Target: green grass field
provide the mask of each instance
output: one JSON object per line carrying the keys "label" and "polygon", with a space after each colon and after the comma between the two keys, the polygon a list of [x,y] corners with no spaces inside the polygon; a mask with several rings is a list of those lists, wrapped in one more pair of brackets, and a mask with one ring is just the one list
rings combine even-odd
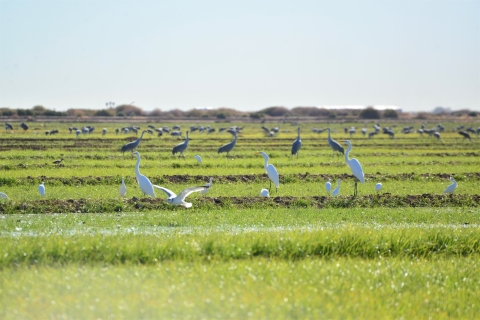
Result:
{"label": "green grass field", "polygon": [[[156,190],[156,199],[145,198],[135,181],[135,157],[119,152],[122,145],[137,138],[134,134],[114,134],[115,129],[131,124],[96,124],[94,134],[76,137],[68,132],[68,125],[59,123],[31,123],[29,131],[0,132],[0,191],[8,194],[9,200],[0,200],[0,319],[44,318],[61,319],[212,318],[332,318],[475,319],[480,312],[478,293],[480,289],[480,146],[476,135],[471,143],[452,130],[460,124],[446,123],[440,140],[416,133],[402,134],[400,128],[410,125],[420,129],[420,123],[398,124],[394,140],[381,133],[369,139],[360,132],[364,123],[332,124],[332,138],[340,142],[348,138],[354,146],[349,157],[360,160],[367,181],[359,186],[359,196],[353,197],[353,177],[342,156],[332,155],[325,133],[313,133],[312,128],[327,128],[325,123],[302,124],[302,148],[298,157],[290,155],[291,144],[296,137],[296,125],[266,123],[268,127],[280,126],[279,135],[266,137],[260,124],[205,123],[217,129],[232,125],[245,126],[235,148],[227,157],[216,150],[232,139],[229,133],[192,133],[188,149],[181,158],[171,156],[172,147],[184,140],[165,135],[161,137],[146,134],[138,149],[142,157],[140,170],[155,183],[178,192],[186,187],[205,184],[213,176],[213,186],[206,195],[194,194],[187,198],[194,206],[189,209],[168,205],[161,190]],[[263,168],[263,159],[256,151],[265,151],[280,174],[280,188],[271,190],[271,198],[259,198],[260,189],[270,187]],[[336,179],[342,179],[340,196],[331,198],[324,188],[328,178],[336,188]],[[443,194],[452,175],[459,185],[453,195]],[[121,198],[118,191],[123,176],[127,186],[127,197]],[[45,198],[38,195],[37,186],[44,180],[47,192]],[[356,126],[358,132],[350,137],[343,128]],[[60,129],[56,136],[45,135],[44,130]],[[373,187],[380,181],[384,188],[378,194]],[[58,158],[64,159],[60,166],[51,163]],[[202,155],[202,165],[192,157]],[[479,123],[461,124],[477,128]],[[108,133],[102,137],[101,129],[105,127]],[[183,133],[188,127],[192,124],[182,124]],[[174,124],[152,124],[157,127]]]}

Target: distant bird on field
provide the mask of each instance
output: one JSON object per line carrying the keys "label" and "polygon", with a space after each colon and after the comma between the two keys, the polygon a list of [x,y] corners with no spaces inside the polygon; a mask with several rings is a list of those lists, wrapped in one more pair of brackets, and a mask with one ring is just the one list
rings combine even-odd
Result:
{"label": "distant bird on field", "polygon": [[146,131],[143,131],[139,139],[136,140],[128,143],[124,145],[121,147],[121,151],[123,154],[127,151],[132,151],[136,149],[140,143],[143,137],[143,136]]}
{"label": "distant bird on field", "polygon": [[380,192],[382,188],[382,183],[377,183],[375,187],[375,190],[378,192]]}
{"label": "distant bird on field", "polygon": [[78,138],[81,133],[82,132],[78,129],[75,131],[76,135],[77,140]]}
{"label": "distant bird on field", "polygon": [[458,184],[457,183],[452,176],[451,178],[450,176],[450,181],[453,183],[449,185],[444,191],[444,193],[448,193],[453,194],[455,190],[456,189]]}
{"label": "distant bird on field", "polygon": [[5,128],[7,133],[8,131],[9,130],[13,130],[13,127],[10,123],[6,122],[5,123]]}
{"label": "distant bird on field", "polygon": [[222,146],[218,149],[218,154],[223,153],[221,152],[226,152],[226,156],[228,156],[229,152],[232,151],[236,144],[237,138],[237,131],[232,130],[228,130],[234,137],[234,139],[230,142]]}
{"label": "distant bird on field", "polygon": [[208,183],[203,186],[207,187],[207,189],[203,190],[199,193],[204,194],[205,194],[209,191],[211,187],[213,182],[213,178],[211,177],[210,176],[209,183]]}
{"label": "distant bird on field", "polygon": [[5,193],[1,192],[0,193],[0,199],[3,199],[8,200],[8,197]]}
{"label": "distant bird on field", "polygon": [[194,158],[201,164],[202,163],[202,159],[200,155],[195,155]]}
{"label": "distant bird on field", "polygon": [[434,133],[433,131],[433,136],[439,140],[440,141],[441,141],[440,134],[440,133],[435,131]]}
{"label": "distant bird on field", "polygon": [[298,135],[297,139],[293,142],[291,150],[292,157],[294,154],[295,156],[296,154],[298,158],[298,153],[302,145],[302,142],[300,136],[300,127],[298,127]]}
{"label": "distant bird on field", "polygon": [[107,129],[105,128],[103,128],[102,131],[102,136],[105,136],[106,132],[107,134]]}
{"label": "distant bird on field", "polygon": [[208,187],[204,186],[190,187],[185,189],[181,191],[178,195],[172,191],[166,188],[160,186],[154,185],[154,187],[161,190],[166,193],[168,198],[166,199],[169,204],[174,205],[180,205],[186,207],[184,208],[188,208],[192,207],[192,203],[185,202],[185,198],[189,196],[191,194],[195,192],[199,192],[208,189]]}
{"label": "distant bird on field", "polygon": [[24,131],[28,130],[29,126],[28,128],[28,125],[23,122],[20,124],[20,126]]}
{"label": "distant bird on field", "polygon": [[126,186],[124,182],[124,177],[122,177],[122,183],[119,189],[120,196],[123,197],[126,195],[127,190]]}
{"label": "distant bird on field", "polygon": [[328,194],[330,194],[331,188],[331,179],[328,179],[328,180],[325,185],[327,193]]}
{"label": "distant bird on field", "polygon": [[328,142],[333,151],[333,155],[335,152],[335,151],[339,152],[343,154],[344,154],[344,148],[337,142],[331,138],[330,133],[330,128],[327,128],[328,132]]}
{"label": "distant bird on field", "polygon": [[185,141],[181,143],[176,145],[172,150],[172,156],[176,154],[176,153],[180,153],[179,157],[180,155],[181,157],[186,149],[187,149],[189,141],[189,131],[186,131],[186,139]]}
{"label": "distant bird on field", "polygon": [[273,165],[268,163],[269,159],[269,156],[264,152],[256,152],[256,154],[261,154],[264,158],[264,168],[270,181],[270,185],[269,189],[270,191],[272,182],[274,183],[276,187],[276,191],[278,192],[279,182],[279,176],[278,172],[274,166]]}
{"label": "distant bird on field", "polygon": [[154,190],[153,185],[149,179],[145,176],[141,174],[139,169],[141,160],[140,155],[137,151],[136,151],[132,154],[137,156],[137,160],[135,168],[136,179],[139,186],[142,192],[146,195],[150,195],[151,197],[155,197],[155,193]]}
{"label": "distant bird on field", "polygon": [[340,189],[340,185],[341,179],[338,179],[337,182],[337,188],[336,188],[332,191],[331,195],[334,196],[334,197],[339,195]]}
{"label": "distant bird on field", "polygon": [[458,133],[464,137],[464,139],[467,139],[471,141],[469,142],[473,142],[469,133],[465,131],[459,131]]}
{"label": "distant bird on field", "polygon": [[260,193],[260,196],[263,197],[269,197],[269,191],[266,189],[262,189]]}
{"label": "distant bird on field", "polygon": [[39,194],[42,196],[45,196],[45,190],[46,192],[45,188],[44,183],[43,181],[38,187]]}
{"label": "distant bird on field", "polygon": [[63,161],[63,158],[59,159],[58,159],[52,162],[53,164],[58,165]]}
{"label": "distant bird on field", "polygon": [[359,181],[363,184],[365,182],[363,170],[360,163],[356,158],[350,159],[349,158],[349,154],[352,149],[352,145],[350,141],[348,140],[343,140],[348,144],[348,148],[345,154],[345,161],[348,166],[349,166],[354,176],[354,196],[357,196],[357,181]]}

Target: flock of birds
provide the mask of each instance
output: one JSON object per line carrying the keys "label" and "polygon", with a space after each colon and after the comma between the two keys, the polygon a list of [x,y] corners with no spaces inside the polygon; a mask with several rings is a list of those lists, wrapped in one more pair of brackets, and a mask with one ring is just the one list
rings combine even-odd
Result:
{"label": "flock of birds", "polygon": [[[193,205],[184,199],[193,193],[198,192],[205,194],[211,188],[213,180],[212,177],[206,185],[186,188],[178,194],[166,188],[154,184],[144,175],[140,174],[140,164],[141,160],[140,153],[135,150],[140,144],[145,133],[149,132],[149,130],[144,130],[139,138],[122,146],[120,151],[123,153],[130,151],[137,156],[137,161],[135,167],[136,180],[142,192],[145,194],[155,198],[155,189],[163,191],[167,197],[166,201],[170,204],[175,205],[180,205],[188,208]],[[344,155],[346,164],[350,169],[354,178],[354,196],[358,195],[357,182],[364,183],[365,179],[364,173],[360,162],[355,158],[350,159],[350,153],[352,149],[352,143],[348,140],[343,140],[348,146],[346,152],[341,144],[331,138],[331,132],[330,128],[326,128],[328,134],[327,141],[334,154],[336,152]],[[261,197],[269,197],[273,182],[278,194],[279,182],[279,174],[275,166],[269,163],[269,157],[264,151],[255,153],[264,157],[264,168],[270,181],[270,187],[267,189],[262,189],[260,193]],[[243,128],[235,126],[228,129],[220,128],[219,132],[224,131],[233,134],[233,140],[217,149],[219,154],[225,152],[227,156],[230,151],[235,147],[238,135]],[[188,147],[189,141],[189,131],[186,131],[186,139],[182,142],[174,146],[172,150],[172,155],[178,154],[182,156]],[[291,156],[298,156],[302,144],[300,127],[298,127],[298,134],[291,147]],[[340,185],[341,179],[337,179],[337,186],[333,191],[330,178],[325,186],[327,193],[333,196],[338,196],[340,192]],[[453,193],[457,187],[457,182],[452,178],[450,178],[451,184],[444,191],[444,193]],[[117,129],[115,133],[133,131],[137,132],[140,128],[131,126],[127,128]],[[127,191],[123,176],[122,183],[119,190],[120,196],[124,197]],[[45,197],[45,186],[43,181],[38,187],[39,194]],[[81,128],[84,134],[93,132],[94,127],[89,126]],[[435,135],[435,131],[423,129],[423,124],[421,133],[426,133]],[[382,188],[382,183],[376,183],[375,190],[379,193]],[[393,131],[388,128],[384,128],[384,133],[394,136]],[[214,132],[216,129],[200,127],[202,131],[205,130],[209,133]],[[0,199],[8,199],[8,195],[0,191]],[[75,131],[78,137],[80,129],[69,127],[70,132]],[[160,134],[169,130],[169,128],[155,129]],[[13,128],[9,123],[5,123],[6,130],[12,130]],[[200,155],[196,155],[195,158],[199,163],[203,163]],[[27,125],[22,122],[21,127],[25,130],[29,129]],[[380,127],[378,123],[374,126],[376,132],[380,131]],[[54,164],[60,164],[64,158],[54,161]],[[437,130],[441,131],[445,129],[440,124]],[[194,131],[200,128],[193,126],[189,129]],[[275,127],[272,131],[268,130],[269,134],[275,134]],[[106,129],[102,129],[102,135],[106,134]],[[174,126],[174,129],[180,129],[180,126]],[[350,130],[351,135],[354,130],[353,126]],[[404,131],[410,130],[409,127],[405,127]],[[366,134],[365,127],[361,132]],[[269,128],[262,127],[265,131]],[[347,127],[344,132],[348,132]],[[460,130],[460,134],[465,135]],[[476,133],[480,133],[479,129]]]}

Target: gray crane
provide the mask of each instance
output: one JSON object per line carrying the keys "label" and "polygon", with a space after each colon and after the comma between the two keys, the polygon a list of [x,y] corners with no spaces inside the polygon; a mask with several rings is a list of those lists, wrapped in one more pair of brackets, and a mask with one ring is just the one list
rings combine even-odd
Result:
{"label": "gray crane", "polygon": [[128,151],[132,151],[137,148],[140,143],[141,139],[142,141],[143,136],[146,131],[143,131],[139,139],[136,140],[128,143],[122,146],[121,151],[124,155],[124,152]]}
{"label": "gray crane", "polygon": [[464,137],[464,139],[468,139],[472,142],[473,142],[471,138],[469,133],[465,131],[459,131],[458,133]]}
{"label": "gray crane", "polygon": [[302,145],[302,142],[300,136],[300,127],[298,127],[298,135],[297,139],[293,142],[291,152],[292,156],[296,154],[298,159],[298,153]]}
{"label": "gray crane", "polygon": [[13,128],[11,124],[7,122],[5,122],[5,128],[7,133],[8,131],[9,130],[13,130]]}
{"label": "gray crane", "polygon": [[229,130],[226,131],[230,133],[234,136],[234,138],[231,142],[226,144],[222,146],[218,149],[218,154],[223,153],[221,152],[226,152],[226,156],[228,156],[229,152],[235,147],[237,139],[237,132],[238,131],[229,129]]}
{"label": "gray crane", "polygon": [[175,146],[174,147],[172,150],[172,156],[176,154],[176,153],[180,153],[179,157],[180,156],[182,156],[186,149],[187,149],[189,140],[189,135],[188,137],[189,131],[186,131],[186,140],[183,142]]}
{"label": "gray crane", "polygon": [[388,135],[392,138],[394,139],[394,133],[391,129],[387,128],[383,128],[383,133]]}
{"label": "gray crane", "polygon": [[20,126],[24,131],[28,130],[29,126],[28,128],[28,125],[23,122],[20,124]]}
{"label": "gray crane", "polygon": [[344,154],[344,148],[337,142],[331,138],[330,133],[330,128],[327,128],[328,132],[328,142],[334,153],[336,151],[341,153]]}
{"label": "gray crane", "polygon": [[440,141],[441,141],[440,134],[440,132],[439,134],[436,130],[434,133],[433,131],[433,136],[439,140]]}

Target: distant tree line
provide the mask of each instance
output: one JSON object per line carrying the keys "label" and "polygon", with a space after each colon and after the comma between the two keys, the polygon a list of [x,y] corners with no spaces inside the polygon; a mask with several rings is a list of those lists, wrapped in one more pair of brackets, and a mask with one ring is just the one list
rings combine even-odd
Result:
{"label": "distant tree line", "polygon": [[[120,117],[149,116],[167,118],[196,118],[200,117],[205,118],[222,120],[232,117],[248,117],[253,119],[274,118],[283,117],[281,118],[310,117],[316,117],[328,119],[398,119],[401,115],[394,109],[378,110],[373,107],[367,107],[362,110],[356,110],[344,109],[332,110],[323,108],[298,106],[291,109],[281,106],[276,106],[268,107],[258,111],[252,112],[244,112],[229,108],[207,109],[193,109],[186,111],[176,109],[165,111],[158,109],[150,111],[145,111],[139,107],[129,104],[123,104],[117,106],[99,110],[85,109],[69,109],[66,111],[57,111],[45,108],[44,106],[38,105],[30,109],[22,109],[0,108],[0,116],[14,117],[19,116],[45,116],[102,117]],[[453,116],[463,116],[476,117],[478,113],[468,110],[455,111],[450,113]],[[426,119],[435,114],[424,113],[419,113],[417,117]]]}

